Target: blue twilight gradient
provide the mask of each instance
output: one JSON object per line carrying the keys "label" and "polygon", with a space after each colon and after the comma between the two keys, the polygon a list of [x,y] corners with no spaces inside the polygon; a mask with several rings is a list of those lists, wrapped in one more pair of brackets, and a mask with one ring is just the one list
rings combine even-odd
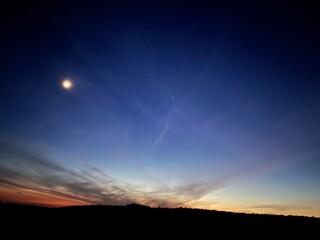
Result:
{"label": "blue twilight gradient", "polygon": [[[142,197],[133,198],[136,202],[148,203],[143,196],[166,196],[157,205],[203,207],[242,211],[313,215],[320,216],[320,100],[319,46],[320,38],[317,22],[318,18],[311,6],[271,6],[236,4],[229,6],[162,1],[154,4],[126,3],[99,5],[80,3],[76,6],[57,3],[12,7],[5,18],[2,45],[0,104],[0,129],[2,141],[50,159],[67,169],[97,168],[116,179],[131,185],[130,189],[123,187],[129,195],[135,196],[137,190]],[[17,158],[13,150],[2,146],[0,166],[10,165],[5,155],[12,155],[13,162],[20,161],[20,167],[15,167],[16,173],[24,168],[23,157]],[[74,88],[67,92],[59,84],[65,77],[74,81]],[[184,202],[175,199],[185,195]],[[94,204],[100,201],[87,201]],[[10,174],[5,180],[10,181]]]}

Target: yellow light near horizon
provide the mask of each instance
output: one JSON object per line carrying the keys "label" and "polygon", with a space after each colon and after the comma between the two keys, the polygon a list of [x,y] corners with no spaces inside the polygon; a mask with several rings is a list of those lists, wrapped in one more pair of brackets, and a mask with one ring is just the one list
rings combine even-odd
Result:
{"label": "yellow light near horizon", "polygon": [[73,86],[73,82],[71,80],[67,79],[66,79],[62,81],[62,86],[63,88],[68,90],[72,88]]}

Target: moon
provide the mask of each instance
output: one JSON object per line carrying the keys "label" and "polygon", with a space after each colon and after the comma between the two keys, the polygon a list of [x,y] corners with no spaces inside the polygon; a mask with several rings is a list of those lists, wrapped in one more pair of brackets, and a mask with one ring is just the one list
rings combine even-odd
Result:
{"label": "moon", "polygon": [[69,90],[73,87],[73,82],[71,80],[67,79],[66,79],[64,80],[63,80],[61,84],[64,89]]}

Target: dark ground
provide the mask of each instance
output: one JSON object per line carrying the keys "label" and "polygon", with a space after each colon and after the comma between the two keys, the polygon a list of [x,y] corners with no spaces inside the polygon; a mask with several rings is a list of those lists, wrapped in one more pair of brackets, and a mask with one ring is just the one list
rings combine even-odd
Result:
{"label": "dark ground", "polygon": [[[49,208],[5,203],[1,203],[0,207],[1,225],[3,230],[7,230],[14,226],[17,229],[24,229],[23,234],[28,233],[32,234],[36,233],[37,229],[45,229],[47,233],[55,234],[60,231],[67,232],[77,235],[86,234],[98,234],[102,236],[116,233],[118,237],[122,236],[126,238],[127,234],[132,234],[129,236],[147,236],[148,231],[153,235],[149,238],[154,238],[159,234],[175,234],[175,236],[201,236],[201,234],[213,234],[210,238],[217,234],[223,234],[227,237],[243,235],[249,236],[254,235],[256,231],[273,237],[288,236],[293,236],[305,238],[309,236],[317,239],[320,229],[320,218],[295,216],[288,216],[234,213],[210,210],[179,208],[172,209],[166,208],[151,208],[144,206],[134,204],[125,206],[110,206],[106,205],[86,206],[81,206],[58,208]],[[22,234],[22,232],[9,231],[15,234]]]}

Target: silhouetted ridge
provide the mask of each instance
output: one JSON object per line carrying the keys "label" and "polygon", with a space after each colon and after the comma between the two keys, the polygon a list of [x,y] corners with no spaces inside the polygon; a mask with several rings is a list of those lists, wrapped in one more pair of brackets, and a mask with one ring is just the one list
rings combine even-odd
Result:
{"label": "silhouetted ridge", "polygon": [[130,204],[125,205],[129,208],[133,208],[142,209],[151,208],[148,206],[134,203]]}
{"label": "silhouetted ridge", "polygon": [[[59,219],[60,224],[64,222],[70,223],[91,224],[98,224],[102,223],[111,226],[130,226],[133,224],[138,224],[142,226],[150,224],[154,222],[160,222],[162,227],[171,227],[177,224],[185,226],[201,226],[202,229],[209,229],[213,226],[229,224],[252,226],[262,226],[279,225],[283,226],[287,225],[308,226],[320,227],[320,218],[300,216],[290,216],[259,214],[251,214],[227,212],[214,210],[208,210],[184,208],[153,208],[138,204],[129,204],[125,206],[96,205],[84,206],[76,206],[56,208],[37,207],[33,206],[5,203],[1,203],[0,208],[1,214],[4,220],[8,216],[28,223],[30,215],[38,219]],[[102,218],[102,222],[98,221]]]}

